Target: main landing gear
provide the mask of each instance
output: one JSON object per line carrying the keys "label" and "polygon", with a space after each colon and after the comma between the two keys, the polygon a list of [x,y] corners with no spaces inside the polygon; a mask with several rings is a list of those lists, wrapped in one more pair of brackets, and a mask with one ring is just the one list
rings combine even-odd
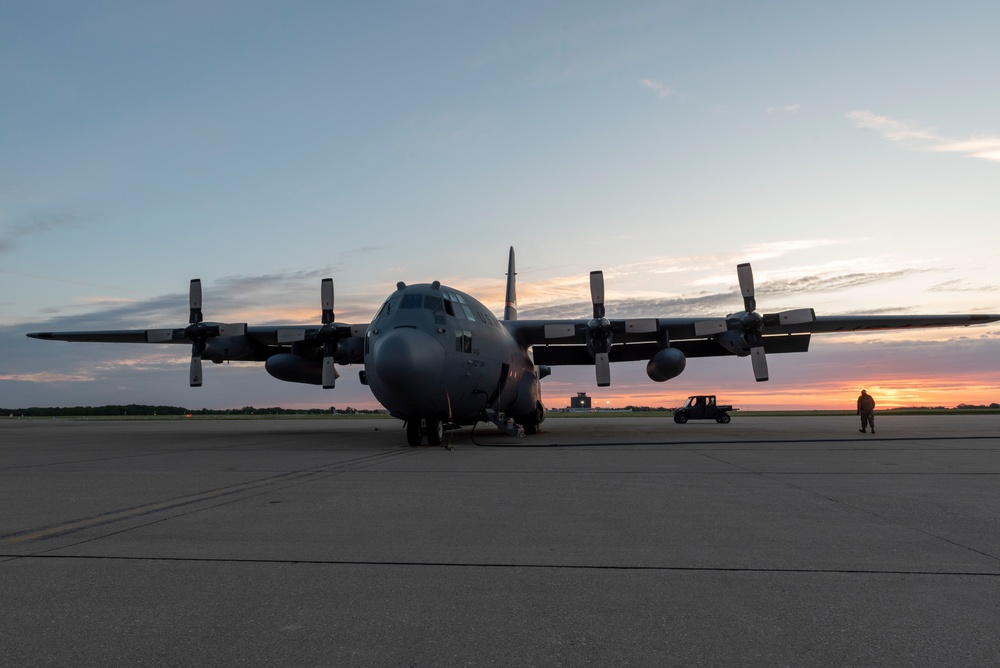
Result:
{"label": "main landing gear", "polygon": [[443,440],[444,424],[440,419],[434,418],[416,418],[407,420],[406,425],[407,441],[409,445],[415,447],[420,446],[425,437],[429,446],[440,446]]}

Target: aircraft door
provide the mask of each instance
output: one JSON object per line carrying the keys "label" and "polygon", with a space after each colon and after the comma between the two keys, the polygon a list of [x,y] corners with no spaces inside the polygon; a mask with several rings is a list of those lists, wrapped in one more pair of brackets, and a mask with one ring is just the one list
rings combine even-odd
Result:
{"label": "aircraft door", "polygon": [[502,362],[500,372],[500,377],[494,393],[489,398],[487,404],[489,406],[495,406],[502,395],[510,374],[510,365]]}

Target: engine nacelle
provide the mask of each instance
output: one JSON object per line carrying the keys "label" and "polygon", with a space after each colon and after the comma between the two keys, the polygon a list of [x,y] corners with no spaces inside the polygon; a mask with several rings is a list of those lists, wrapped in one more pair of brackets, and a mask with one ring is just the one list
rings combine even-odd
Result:
{"label": "engine nacelle", "polygon": [[679,349],[667,347],[657,352],[647,364],[646,371],[650,379],[657,382],[663,382],[675,377],[682,373],[686,365],[686,357]]}
{"label": "engine nacelle", "polygon": [[749,355],[750,349],[750,345],[742,331],[730,330],[715,337],[716,342],[724,348],[738,356],[745,356]]}
{"label": "engine nacelle", "polygon": [[230,360],[255,360],[256,348],[247,342],[244,336],[225,337],[221,336],[209,339],[202,354],[203,359],[208,359],[217,364]]}
{"label": "engine nacelle", "polygon": [[288,382],[294,382],[317,385],[322,385],[322,359],[310,360],[294,354],[277,354],[268,358],[265,362],[265,368],[268,373],[277,379]]}

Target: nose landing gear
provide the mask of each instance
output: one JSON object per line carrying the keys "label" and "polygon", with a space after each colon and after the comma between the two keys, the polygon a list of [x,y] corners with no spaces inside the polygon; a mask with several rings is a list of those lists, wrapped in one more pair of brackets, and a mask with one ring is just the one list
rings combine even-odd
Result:
{"label": "nose landing gear", "polygon": [[414,447],[420,446],[425,437],[429,446],[438,446],[442,444],[444,428],[444,424],[441,419],[433,418],[415,418],[406,421],[407,444]]}

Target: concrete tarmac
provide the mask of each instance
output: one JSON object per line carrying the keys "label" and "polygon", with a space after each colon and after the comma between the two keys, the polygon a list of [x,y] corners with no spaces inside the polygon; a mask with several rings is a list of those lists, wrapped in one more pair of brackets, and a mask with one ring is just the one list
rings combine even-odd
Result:
{"label": "concrete tarmac", "polygon": [[980,666],[1000,664],[1000,416],[877,416],[877,435],[860,434],[856,417],[747,417],[736,414],[729,425],[650,418],[559,418],[546,421],[543,434],[516,441],[486,426],[449,433],[456,449],[406,447],[402,423],[392,420],[119,421],[0,420],[0,666],[68,665],[413,666]]}

